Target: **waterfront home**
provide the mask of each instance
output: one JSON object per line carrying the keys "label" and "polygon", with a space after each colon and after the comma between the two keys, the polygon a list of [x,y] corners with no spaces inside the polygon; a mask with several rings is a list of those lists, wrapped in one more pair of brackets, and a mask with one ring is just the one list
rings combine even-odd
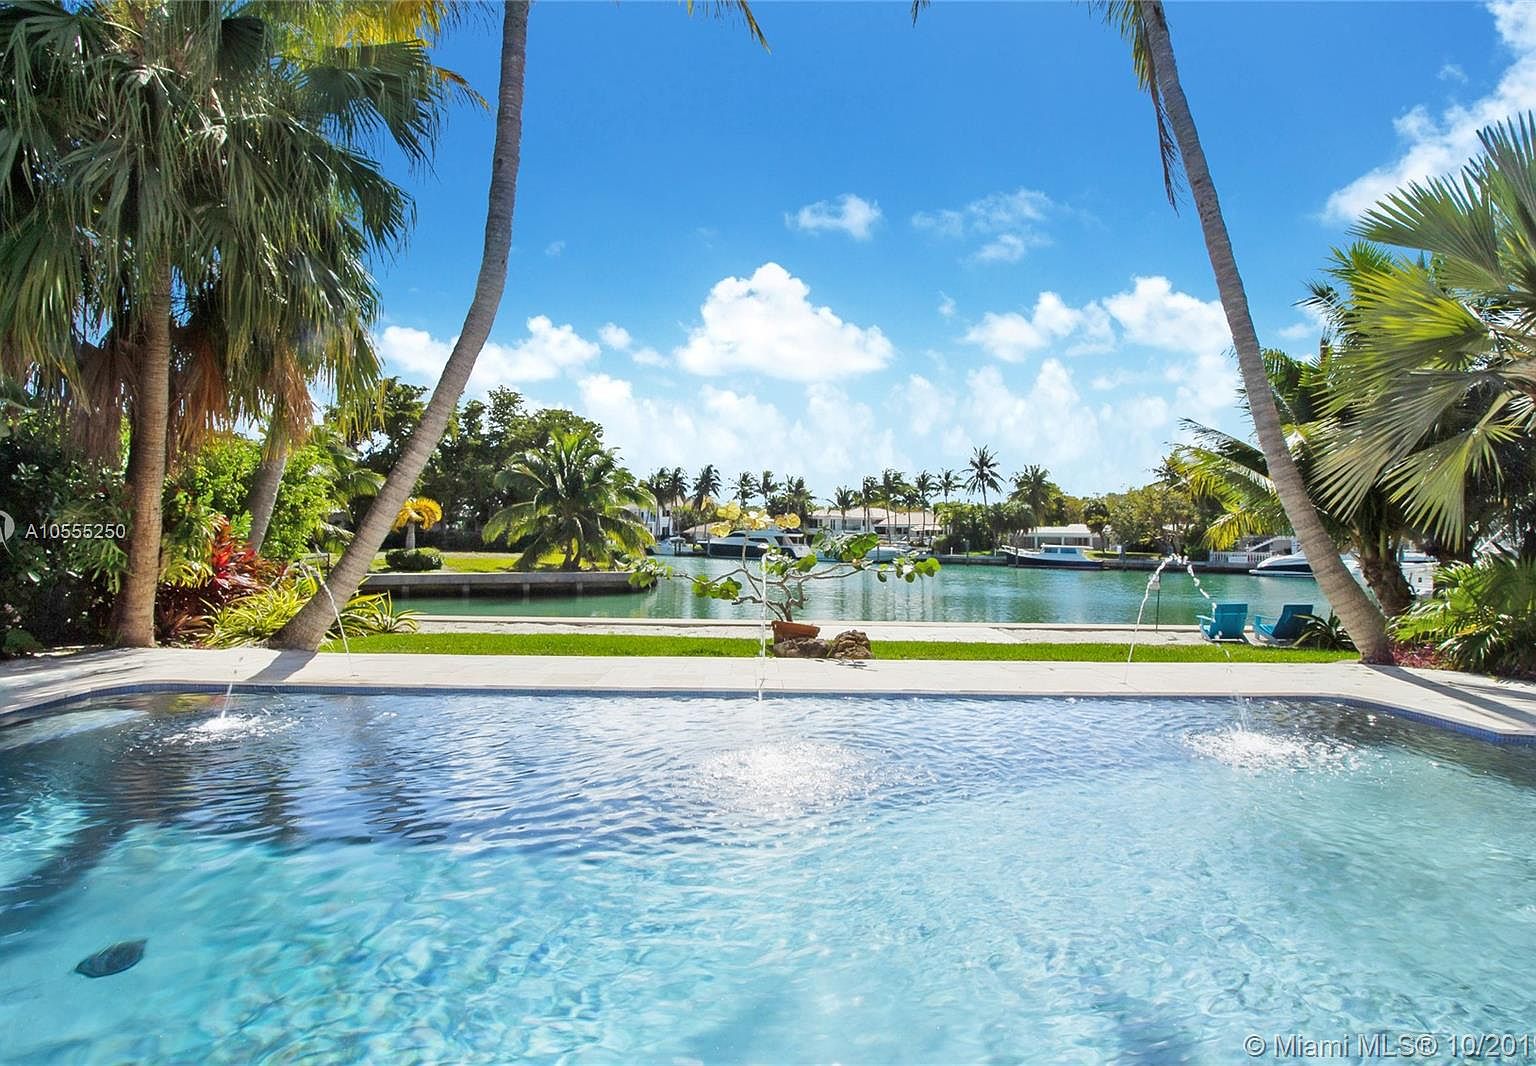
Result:
{"label": "waterfront home", "polygon": [[1049,546],[1065,546],[1104,550],[1104,537],[1082,522],[1063,525],[1050,525],[1038,526],[1027,532],[1009,536],[1009,542],[1017,548],[1036,550]]}
{"label": "waterfront home", "polygon": [[806,515],[805,528],[813,532],[825,529],[837,532],[852,532],[872,530],[887,539],[900,539],[922,542],[929,542],[942,531],[942,524],[932,510],[888,510],[882,507],[872,506],[866,510],[862,507],[851,509],[845,513],[834,509],[819,509]]}

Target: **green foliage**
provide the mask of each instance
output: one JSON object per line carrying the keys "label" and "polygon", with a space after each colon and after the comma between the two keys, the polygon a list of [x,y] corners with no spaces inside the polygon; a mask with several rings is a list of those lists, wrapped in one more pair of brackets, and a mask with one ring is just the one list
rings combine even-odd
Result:
{"label": "green foliage", "polygon": [[[310,573],[292,571],[268,588],[230,603],[213,614],[206,643],[209,647],[226,648],[261,643],[276,633],[316,594],[322,594],[317,578]],[[413,612],[394,609],[389,594],[358,594],[341,609],[340,631],[333,625],[332,636],[344,631],[348,638],[370,634],[414,632],[417,626]]]}
{"label": "green foliage", "polygon": [[443,568],[444,564],[442,553],[433,548],[419,548],[415,549],[394,549],[385,553],[386,566],[392,571],[413,572],[435,571]]}
{"label": "green foliage", "polygon": [[1355,646],[1343,624],[1336,614],[1331,611],[1326,618],[1310,614],[1300,616],[1303,622],[1303,627],[1293,646],[1300,648],[1311,648],[1321,650],[1346,651],[1355,651]]}
{"label": "green foliage", "polygon": [[1199,512],[1188,492],[1181,488],[1159,483],[1105,496],[1103,500],[1108,523],[1112,528],[1114,538],[1129,550],[1134,548],[1158,551],[1168,548],[1181,552],[1192,541],[1200,520]]}
{"label": "green foliage", "polygon": [[1394,635],[1405,641],[1431,644],[1456,668],[1500,674],[1529,676],[1536,673],[1536,561],[1494,555],[1475,564],[1457,563],[1437,571],[1435,593],[1411,608],[1394,622]]}
{"label": "green foliage", "polygon": [[655,539],[634,514],[634,510],[654,508],[655,500],[619,462],[615,451],[602,448],[599,436],[580,429],[556,434],[544,449],[528,451],[496,476],[496,485],[509,493],[515,502],[493,514],[482,534],[488,543],[502,537],[525,552],[519,566],[529,570],[544,554],[557,553],[562,557],[561,569],[576,569],[584,563],[604,564],[613,560],[616,553],[639,555]]}

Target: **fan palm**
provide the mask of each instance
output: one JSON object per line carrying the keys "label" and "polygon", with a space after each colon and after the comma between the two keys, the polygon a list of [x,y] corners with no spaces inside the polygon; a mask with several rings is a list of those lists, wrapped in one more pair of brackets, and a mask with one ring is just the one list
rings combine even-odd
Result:
{"label": "fan palm", "polygon": [[429,530],[444,518],[442,508],[437,501],[427,497],[410,497],[403,504],[393,525],[394,531],[405,530],[405,549],[410,550],[416,549],[416,532],[418,527],[423,531]]}
{"label": "fan palm", "polygon": [[1530,115],[1481,131],[1482,152],[1457,177],[1412,183],[1385,198],[1362,218],[1357,231],[1369,240],[1430,253],[1429,262],[1379,256],[1362,264],[1354,277],[1349,342],[1341,347],[1340,360],[1349,385],[1333,401],[1358,413],[1323,463],[1323,482],[1331,497],[1348,507],[1383,483],[1412,519],[1452,547],[1464,546],[1472,519],[1468,505],[1469,489],[1505,496],[1512,485],[1528,485],[1536,436],[1536,294],[1531,285],[1536,269],[1536,122]]}
{"label": "fan palm", "polygon": [[[357,589],[388,530],[389,518],[411,491],[441,439],[491,329],[505,284],[519,165],[529,3],[525,0],[510,0],[504,5],[497,115],[484,247],[476,289],[459,335],[421,419],[344,555],[325,582],[330,597],[350,597]],[[316,649],[327,630],[325,597],[316,596],[271,642],[277,646]],[[748,5],[740,0],[709,5],[711,11],[740,13],[754,39],[767,45]]]}
{"label": "fan palm", "polygon": [[512,466],[496,474],[497,487],[508,491],[515,502],[493,514],[483,533],[488,542],[503,538],[524,548],[517,567],[530,570],[544,554],[562,555],[561,569],[574,570],[583,562],[606,563],[619,551],[638,555],[655,540],[635,512],[657,506],[654,497],[618,461],[616,451],[603,448],[592,434],[578,431],[555,434],[547,448],[524,453]]}

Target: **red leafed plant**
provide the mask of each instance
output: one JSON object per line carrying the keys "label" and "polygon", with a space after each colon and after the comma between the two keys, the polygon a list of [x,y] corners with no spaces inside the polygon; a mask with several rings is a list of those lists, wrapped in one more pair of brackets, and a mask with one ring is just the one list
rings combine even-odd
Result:
{"label": "red leafed plant", "polygon": [[210,615],[229,603],[266,588],[282,572],[279,564],[263,558],[244,541],[232,537],[228,520],[221,520],[210,542],[207,564],[197,570],[201,580],[191,583],[162,583],[157,590],[156,603],[157,638],[162,641],[183,642],[197,638],[207,631]]}

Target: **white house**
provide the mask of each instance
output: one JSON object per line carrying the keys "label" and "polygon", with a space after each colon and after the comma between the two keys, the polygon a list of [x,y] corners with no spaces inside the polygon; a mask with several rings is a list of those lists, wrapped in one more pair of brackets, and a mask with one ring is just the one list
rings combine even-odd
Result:
{"label": "white house", "polygon": [[1084,523],[1074,523],[1066,525],[1051,525],[1039,526],[1026,533],[1015,534],[1008,539],[1018,547],[1036,549],[1048,545],[1076,546],[1103,550],[1104,544],[1102,536]]}

